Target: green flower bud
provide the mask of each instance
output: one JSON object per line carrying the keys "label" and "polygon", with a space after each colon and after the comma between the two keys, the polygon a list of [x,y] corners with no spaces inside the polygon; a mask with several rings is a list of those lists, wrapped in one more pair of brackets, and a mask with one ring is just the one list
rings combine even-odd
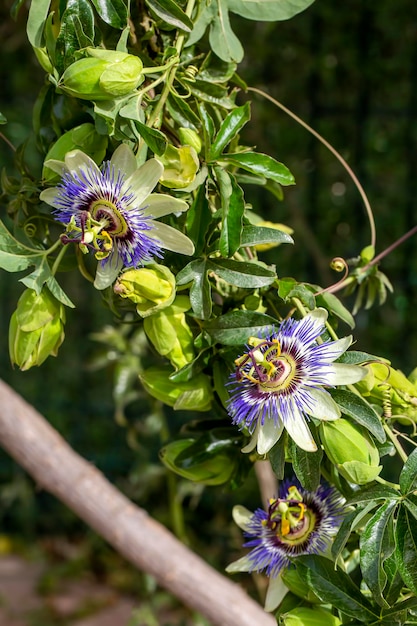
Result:
{"label": "green flower bud", "polygon": [[144,319],[144,329],[146,334],[159,354],[168,358],[176,369],[180,369],[193,360],[195,355],[194,350],[194,337],[187,323],[185,313],[190,307],[190,303],[187,296],[177,296],[173,303],[169,306]]}
{"label": "green flower bud", "polygon": [[[404,423],[409,423],[410,419],[417,422],[417,388],[412,380],[408,379],[402,371],[394,369],[388,363],[376,362],[367,366],[367,373],[366,377],[357,383],[358,389],[362,395],[367,397],[374,404],[381,406],[386,415],[402,416],[405,417]],[[400,417],[397,421],[401,421]]]}
{"label": "green flower bud", "polygon": [[207,411],[211,408],[212,398],[212,391],[209,378],[203,374],[199,374],[189,381],[183,382],[174,382],[168,377],[173,373],[170,368],[154,366],[148,369],[142,373],[139,377],[146,391],[153,397],[172,407],[176,410],[184,410]]}
{"label": "green flower bud", "polygon": [[283,626],[340,626],[342,623],[339,618],[322,609],[318,608],[299,607],[291,610],[281,616],[281,619]]}
{"label": "green flower bud", "polygon": [[358,425],[350,422],[346,419],[340,418],[334,421],[322,421],[320,425],[320,436],[325,452],[330,460],[345,479],[355,484],[365,484],[375,479],[379,474],[382,468],[379,464],[379,452],[373,441],[365,430]]}
{"label": "green flower bud", "polygon": [[176,295],[175,286],[175,277],[169,269],[165,266],[157,264],[150,264],[143,268],[128,270],[120,275],[114,287],[114,291],[123,298],[127,298],[136,304],[138,314],[143,317],[147,317],[156,313],[172,304]]}
{"label": "green flower bud", "polygon": [[228,441],[210,441],[206,435],[197,439],[191,438],[182,440],[174,441],[166,445],[160,452],[160,457],[163,463],[170,469],[179,475],[194,482],[200,482],[210,486],[223,484],[229,481],[236,470],[236,466],[235,459],[231,459],[230,450],[228,447]]}
{"label": "green flower bud", "polygon": [[188,145],[195,149],[196,153],[199,154],[202,148],[202,142],[198,134],[193,130],[189,128],[179,128],[179,137],[181,142],[184,146]]}
{"label": "green flower bud", "polygon": [[164,169],[164,173],[160,180],[162,185],[169,188],[182,189],[189,186],[195,179],[199,166],[199,160],[195,149],[188,145],[178,148],[169,144],[162,156],[157,158],[162,162]]}
{"label": "green flower bud", "polygon": [[9,329],[9,351],[12,364],[16,364],[23,371],[30,369],[33,365],[41,365],[49,355],[56,356],[59,348],[64,339],[64,329],[65,315],[64,306],[56,300],[45,287],[39,295],[33,289],[27,289],[20,298],[16,310],[11,317]]}
{"label": "green flower bud", "polygon": [[87,57],[77,60],[68,67],[61,78],[59,85],[66,93],[78,98],[92,100],[107,100],[127,95],[135,89],[143,80],[143,64],[138,57],[126,53],[110,50],[86,48]]}

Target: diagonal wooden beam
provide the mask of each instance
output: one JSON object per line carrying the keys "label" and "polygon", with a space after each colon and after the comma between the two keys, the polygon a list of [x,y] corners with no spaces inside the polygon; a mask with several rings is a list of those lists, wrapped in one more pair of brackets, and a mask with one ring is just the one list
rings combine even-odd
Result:
{"label": "diagonal wooden beam", "polygon": [[34,479],[37,483],[64,503],[129,561],[141,570],[153,575],[159,584],[177,597],[185,604],[206,616],[214,626],[276,626],[276,620],[268,614],[236,584],[209,566],[198,556],[174,537],[167,529],[130,501],[119,491],[93,466],[74,451],[52,426],[30,405],[0,379],[0,444]]}

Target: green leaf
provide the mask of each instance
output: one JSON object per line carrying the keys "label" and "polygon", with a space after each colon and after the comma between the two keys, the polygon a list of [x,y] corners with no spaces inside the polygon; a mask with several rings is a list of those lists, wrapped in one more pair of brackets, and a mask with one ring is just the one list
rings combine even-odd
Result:
{"label": "green leaf", "polygon": [[[296,445],[294,441],[290,439],[289,447],[293,468],[296,475],[303,487],[309,491],[314,491],[319,487],[321,474],[320,469],[323,456],[323,450],[319,447],[316,452],[307,452]],[[311,426],[309,427],[313,430]]]}
{"label": "green leaf", "polygon": [[60,72],[75,60],[75,54],[79,49],[94,45],[94,13],[90,3],[86,0],[77,0],[77,2],[69,5],[64,12],[61,19],[61,28],[56,43],[56,60],[57,68]]}
{"label": "green leaf", "polygon": [[275,272],[262,266],[259,262],[245,262],[235,261],[231,259],[211,259],[208,263],[208,269],[214,272],[225,281],[235,286],[250,289],[254,289],[272,284],[276,278]]}
{"label": "green leaf", "polygon": [[286,453],[286,444],[287,440],[286,431],[284,431],[277,443],[271,449],[268,454],[268,458],[271,465],[273,471],[275,475],[278,480],[283,480],[284,476],[285,463]]}
{"label": "green leaf", "polygon": [[171,25],[178,29],[188,33],[190,33],[193,28],[193,23],[183,10],[178,5],[174,0],[146,0],[146,3],[155,14],[166,23]]}
{"label": "green leaf", "polygon": [[[165,135],[157,129],[149,127],[138,120],[135,120],[134,123],[138,131],[139,135],[143,138],[145,142],[151,150],[153,152],[159,156],[163,155],[167,147],[167,139]],[[122,116],[122,111],[120,113]]]}
{"label": "green leaf", "polygon": [[4,115],[4,114],[0,112],[0,124],[5,124],[7,123],[7,119]]}
{"label": "green leaf", "polygon": [[229,175],[226,171],[216,166],[214,169],[221,197],[222,224],[219,245],[220,254],[225,257],[231,257],[240,248],[243,215],[245,210],[245,205],[243,192],[237,183],[234,177]]}
{"label": "green leaf", "polygon": [[52,295],[60,302],[66,306],[72,308],[76,307],[60,286],[54,276],[50,275],[48,279],[46,280],[46,284]]}
{"label": "green leaf", "polygon": [[403,500],[404,505],[410,512],[417,521],[417,497],[413,495],[409,495],[408,497]]}
{"label": "green leaf", "polygon": [[375,356],[365,352],[359,351],[349,350],[341,355],[337,360],[337,362],[348,364],[360,364],[368,362],[376,361],[380,361],[380,357]]}
{"label": "green leaf", "polygon": [[346,615],[362,622],[370,621],[374,621],[377,616],[368,600],[363,595],[360,590],[346,573],[337,568],[333,562],[321,556],[305,555],[297,557],[294,561],[301,577],[308,585],[313,592],[319,597],[322,602],[330,604]]}
{"label": "green leaf", "polygon": [[393,516],[398,503],[396,500],[389,500],[379,507],[376,512],[368,522],[363,531],[360,540],[360,557],[361,569],[364,581],[372,592],[374,600],[382,607],[387,607],[388,603],[383,596],[383,591],[387,582],[387,576],[383,568],[383,564],[386,558],[390,557],[394,550],[394,546],[392,542],[393,528]]}
{"label": "green leaf", "polygon": [[41,255],[43,251],[37,251],[22,244],[12,236],[0,219],[0,268],[10,272],[15,272],[23,270],[35,263],[35,259]]}
{"label": "green leaf", "polygon": [[414,449],[408,458],[402,469],[399,479],[400,486],[402,494],[406,495],[410,492],[417,490],[417,449]]}
{"label": "green leaf", "polygon": [[108,24],[114,28],[122,30],[126,27],[128,17],[127,6],[123,0],[91,0],[91,1],[100,17],[106,24]]}
{"label": "green leaf", "polygon": [[204,143],[205,151],[208,155],[209,148],[212,142],[215,132],[215,128],[213,120],[208,112],[206,107],[203,102],[198,103],[198,108],[202,124],[203,131],[204,135]]}
{"label": "green leaf", "polygon": [[344,322],[351,328],[355,328],[355,322],[354,318],[350,312],[334,294],[328,293],[325,292],[316,296],[316,302],[317,306],[322,306],[328,310],[331,313],[336,316]]}
{"label": "green leaf", "polygon": [[295,183],[293,176],[286,166],[265,154],[253,152],[243,152],[230,154],[232,153],[223,154],[219,160],[223,163],[233,165],[255,174],[261,175],[268,179],[272,180],[284,186],[291,185]]}
{"label": "green leaf", "polygon": [[225,345],[241,345],[246,344],[250,336],[259,336],[262,334],[270,334],[277,323],[275,319],[267,315],[260,313],[240,310],[230,312],[211,321],[205,324],[204,328],[209,335],[216,341]]}
{"label": "green leaf", "polygon": [[176,281],[179,286],[184,285],[188,283],[192,283],[190,290],[190,302],[195,315],[200,319],[210,319],[212,309],[211,288],[207,274],[208,268],[207,266],[208,262],[205,258],[192,261],[177,274]]}
{"label": "green leaf", "polygon": [[208,103],[222,107],[226,109],[233,109],[235,106],[235,94],[231,96],[229,94],[227,88],[221,85],[208,82],[197,79],[192,79],[192,80],[182,77],[181,81],[185,83],[190,92],[198,99]]}
{"label": "green leaf", "polygon": [[43,43],[43,33],[46,20],[48,16],[50,4],[50,0],[33,0],[30,4],[27,26],[27,33],[28,39],[31,45],[36,48],[40,48]]}
{"label": "green leaf", "polygon": [[247,19],[259,21],[278,21],[290,19],[295,15],[309,7],[315,0],[228,0],[228,6],[230,11],[238,14]]}
{"label": "green leaf", "polygon": [[336,536],[333,541],[331,548],[331,554],[335,561],[337,561],[342,553],[351,535],[352,531],[352,527],[355,521],[358,514],[358,510],[354,510],[347,514],[343,519]]}
{"label": "green leaf", "polygon": [[387,500],[397,498],[397,499],[401,496],[396,490],[389,486],[378,484],[369,484],[361,488],[350,497],[347,500],[347,504],[350,505],[372,501],[383,500]]}
{"label": "green leaf", "polygon": [[238,107],[229,113],[223,121],[212,145],[211,146],[209,156],[209,160],[216,160],[218,156],[222,153],[224,149],[236,136],[239,132],[250,119],[250,104],[248,101],[245,105]]}
{"label": "green leaf", "polygon": [[365,401],[362,397],[350,391],[339,389],[330,389],[329,391],[335,401],[344,413],[369,430],[380,443],[384,443],[386,439],[385,432],[381,423],[381,418],[372,407],[369,403]]}
{"label": "green leaf", "polygon": [[50,277],[51,275],[51,271],[46,256],[36,258],[36,263],[35,270],[27,276],[19,280],[27,287],[35,291],[38,296],[42,290],[43,286]]}
{"label": "green leaf", "polygon": [[186,227],[187,233],[195,245],[195,255],[198,256],[202,253],[207,241],[207,233],[212,220],[212,215],[206,195],[205,185],[200,185],[196,193],[193,203],[187,212],[186,217]]}
{"label": "green leaf", "polygon": [[241,240],[241,247],[249,247],[257,245],[272,243],[294,243],[292,237],[288,234],[275,228],[254,226],[244,226],[243,228]]}
{"label": "green leaf", "polygon": [[231,27],[228,12],[228,0],[213,0],[213,4],[217,1],[217,9],[215,17],[210,26],[209,40],[213,52],[223,60],[227,62],[234,62],[239,63],[243,60],[244,52],[243,47]]}
{"label": "green leaf", "polygon": [[184,98],[180,98],[173,93],[170,93],[168,97],[167,108],[170,114],[179,127],[190,128],[193,130],[197,131],[200,125],[200,121],[199,118]]}
{"label": "green leaf", "polygon": [[417,521],[403,505],[399,511],[395,530],[396,544],[395,556],[399,571],[405,583],[415,595],[417,593],[417,569],[416,565],[417,561]]}

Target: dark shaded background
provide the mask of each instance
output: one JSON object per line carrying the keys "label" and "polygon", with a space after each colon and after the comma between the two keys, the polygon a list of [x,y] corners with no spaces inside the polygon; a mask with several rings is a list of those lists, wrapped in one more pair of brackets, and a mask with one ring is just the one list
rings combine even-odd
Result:
{"label": "dark shaded background", "polygon": [[[377,253],[416,224],[417,158],[417,5],[414,0],[351,0],[347,3],[318,0],[307,11],[287,23],[253,23],[233,16],[233,25],[247,52],[239,72],[247,83],[267,91],[308,122],[339,150],[357,173],[373,206],[377,228]],[[78,451],[102,469],[107,476],[169,525],[170,520],[164,507],[165,481],[157,459],[158,436],[135,451],[126,444],[126,432],[114,422],[110,374],[86,368],[95,347],[87,335],[100,329],[112,316],[101,306],[100,297],[84,284],[81,278],[73,280],[69,291],[78,308],[68,312],[67,337],[58,359],[49,358],[41,368],[22,373],[10,368],[7,346],[8,321],[22,289],[13,276],[1,271],[0,376],[40,410]],[[248,196],[257,211],[272,220],[294,227],[296,244],[268,253],[267,261],[276,263],[279,275],[329,285],[339,278],[328,267],[333,256],[354,257],[369,241],[369,228],[359,193],[337,160],[313,137],[270,103],[253,94],[252,120],[243,139],[288,165],[296,177],[297,187],[286,190],[282,204],[262,190],[248,190]],[[417,329],[416,314],[417,274],[416,241],[414,237],[392,253],[381,266],[396,288],[383,307],[359,312],[355,334],[358,348],[385,356],[407,373],[417,365]],[[22,11],[17,23],[9,18],[10,1],[0,7],[0,110],[10,122],[1,129],[16,146],[30,134],[32,107],[45,76],[27,43],[24,29],[26,14]],[[36,494],[29,478],[4,455],[0,455],[0,524],[4,532],[21,533],[27,538],[42,533],[83,532],[79,522],[46,494]],[[197,496],[199,510],[192,514],[213,524],[213,498],[217,503],[217,530],[229,522],[231,499],[239,501],[240,493],[229,494],[220,489],[209,489]],[[0,143],[0,165],[10,170],[12,153],[5,143]],[[205,531],[203,522],[193,538],[202,544]],[[226,539],[220,529],[216,538],[219,554]]]}

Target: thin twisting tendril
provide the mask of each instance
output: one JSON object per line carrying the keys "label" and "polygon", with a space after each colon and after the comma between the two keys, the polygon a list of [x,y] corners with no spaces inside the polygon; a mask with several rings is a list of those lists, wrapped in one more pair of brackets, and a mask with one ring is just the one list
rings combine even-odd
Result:
{"label": "thin twisting tendril", "polygon": [[375,249],[376,241],[376,228],[372,208],[365,192],[359,180],[351,168],[337,150],[316,131],[294,113],[274,98],[265,92],[259,89],[251,87],[247,87],[247,90],[257,93],[270,101],[296,121],[315,137],[337,158],[349,175],[359,192],[364,203],[370,227],[371,235],[371,244]]}

